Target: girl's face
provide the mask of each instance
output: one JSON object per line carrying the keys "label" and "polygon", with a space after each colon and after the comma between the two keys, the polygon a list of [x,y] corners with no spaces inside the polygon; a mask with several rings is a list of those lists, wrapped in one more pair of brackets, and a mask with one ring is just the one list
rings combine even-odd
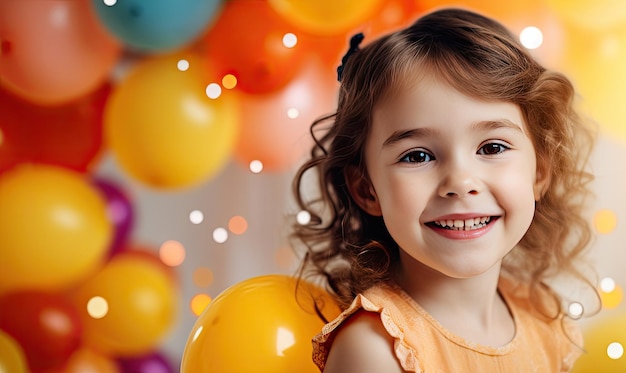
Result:
{"label": "girl's face", "polygon": [[499,265],[502,259],[521,239],[531,224],[537,199],[543,186],[543,180],[537,176],[535,151],[518,106],[511,103],[482,101],[464,95],[438,80],[427,78],[377,105],[373,113],[373,122],[365,148],[366,165],[371,184],[369,197],[360,198],[360,204],[371,215],[382,215],[388,230],[402,251],[403,267],[407,268],[416,261],[449,277],[467,278],[479,275]]}

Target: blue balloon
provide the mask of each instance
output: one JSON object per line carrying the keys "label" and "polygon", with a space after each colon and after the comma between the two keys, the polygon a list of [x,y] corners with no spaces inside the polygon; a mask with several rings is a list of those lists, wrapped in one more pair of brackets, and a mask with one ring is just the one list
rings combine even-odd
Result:
{"label": "blue balloon", "polygon": [[100,21],[114,36],[131,49],[147,52],[167,52],[179,49],[194,41],[202,32],[208,28],[221,9],[222,0],[119,0],[115,1],[91,0]]}

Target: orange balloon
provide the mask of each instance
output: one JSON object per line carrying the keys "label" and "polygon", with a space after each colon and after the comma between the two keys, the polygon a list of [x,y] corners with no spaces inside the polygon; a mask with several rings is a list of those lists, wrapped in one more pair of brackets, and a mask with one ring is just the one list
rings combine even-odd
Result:
{"label": "orange balloon", "polygon": [[283,38],[285,34],[295,32],[294,28],[285,21],[270,7],[266,1],[250,0],[233,0],[225,3],[224,8],[216,22],[209,30],[205,38],[206,52],[211,68],[215,70],[218,79],[227,74],[233,74],[237,79],[237,88],[250,93],[262,93],[276,90],[289,82],[294,76],[306,57],[306,51],[302,50],[302,45],[297,44],[293,47],[288,47],[283,44]]}
{"label": "orange balloon", "polygon": [[[144,59],[116,86],[106,106],[104,122],[106,138],[112,152],[122,169],[137,180],[149,186],[160,188],[179,188],[195,186],[206,181],[222,169],[230,158],[239,130],[239,115],[238,100],[234,92],[225,91],[216,99],[209,98],[206,93],[208,73],[197,55],[189,54],[173,54]],[[188,70],[179,71],[178,62],[184,59],[189,63]]]}
{"label": "orange balloon", "polygon": [[182,360],[181,373],[237,372],[242,373],[264,371],[277,373],[306,372],[319,372],[312,361],[312,349],[311,338],[320,331],[324,324],[315,311],[316,304],[326,319],[331,320],[339,314],[339,308],[325,291],[303,280],[296,288],[297,279],[282,275],[266,275],[245,280],[230,287],[213,300],[197,320],[188,338]]}
{"label": "orange balloon", "polygon": [[312,60],[301,70],[298,76],[284,88],[279,91],[263,95],[241,95],[242,116],[240,136],[234,151],[235,159],[247,168],[251,161],[262,161],[264,170],[275,171],[282,171],[294,165],[305,153],[309,151],[313,143],[309,131],[311,123],[317,118],[327,114],[333,113],[336,107],[336,99],[338,84],[336,80],[336,72],[316,61]]}
{"label": "orange balloon", "polygon": [[269,5],[274,9],[293,25],[312,34],[327,35],[341,34],[350,30],[369,19],[375,16],[380,9],[384,1],[380,0],[344,0],[340,1],[334,0],[300,1],[302,0],[268,0]]}
{"label": "orange balloon", "polygon": [[56,105],[81,97],[94,90],[103,83],[118,60],[121,50],[119,43],[107,33],[96,17],[89,1],[0,1],[0,85],[31,102],[48,105]]}
{"label": "orange balloon", "polygon": [[460,7],[476,11],[490,17],[494,17],[499,20],[503,18],[509,18],[513,15],[530,10],[542,4],[544,0],[526,0],[510,1],[506,2],[502,1],[484,0],[420,0],[419,4],[427,12],[440,8],[449,7]]}
{"label": "orange balloon", "polygon": [[25,289],[59,290],[83,280],[100,266],[104,260],[113,232],[113,227],[107,214],[105,201],[100,194],[83,175],[60,167],[39,165],[22,164],[0,174],[0,249],[2,253],[0,263],[0,293]]}
{"label": "orange balloon", "polygon": [[[84,344],[98,351],[115,356],[134,356],[151,351],[164,337],[175,321],[178,301],[177,289],[168,274],[161,265],[135,254],[122,253],[116,255],[97,273],[76,289],[72,297],[79,311],[84,328],[83,338]],[[90,308],[95,304],[94,297],[98,297],[97,307]]]}

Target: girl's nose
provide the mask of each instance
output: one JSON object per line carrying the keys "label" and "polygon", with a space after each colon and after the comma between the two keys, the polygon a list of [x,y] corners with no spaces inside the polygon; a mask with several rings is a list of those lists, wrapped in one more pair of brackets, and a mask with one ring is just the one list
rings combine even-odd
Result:
{"label": "girl's nose", "polygon": [[438,192],[439,192],[439,196],[447,198],[463,198],[470,195],[475,195],[481,192],[482,188],[480,183],[475,173],[470,170],[455,166],[446,172],[441,181]]}

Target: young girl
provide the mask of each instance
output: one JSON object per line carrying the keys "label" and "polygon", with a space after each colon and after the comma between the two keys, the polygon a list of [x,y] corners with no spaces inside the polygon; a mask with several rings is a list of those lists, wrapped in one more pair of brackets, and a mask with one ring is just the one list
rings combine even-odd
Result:
{"label": "young girl", "polygon": [[[428,14],[406,29],[381,38],[359,50],[355,44],[339,70],[341,86],[337,112],[313,125],[329,120],[333,123],[317,141],[310,160],[297,173],[293,187],[300,207],[312,215],[311,223],[295,226],[295,234],[308,248],[304,264],[316,274],[322,274],[345,311],[313,339],[315,363],[325,372],[567,372],[582,351],[582,339],[570,317],[569,302],[548,285],[548,280],[566,271],[587,284],[575,264],[590,239],[590,228],[581,214],[591,175],[584,170],[594,136],[572,109],[573,87],[564,76],[541,67],[503,26],[493,20],[465,10],[448,9]],[[310,197],[305,175],[315,169],[321,195]]]}

